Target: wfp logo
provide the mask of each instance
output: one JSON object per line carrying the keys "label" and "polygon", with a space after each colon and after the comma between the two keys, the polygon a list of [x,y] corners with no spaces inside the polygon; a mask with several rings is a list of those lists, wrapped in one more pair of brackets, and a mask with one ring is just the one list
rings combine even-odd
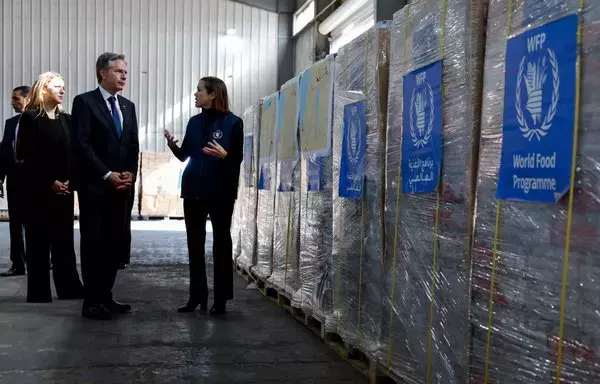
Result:
{"label": "wfp logo", "polygon": [[347,132],[348,137],[346,141],[348,158],[351,164],[356,165],[359,161],[360,155],[362,148],[362,139],[360,129],[360,123],[358,113],[358,108],[354,106],[350,108],[351,115],[349,121],[349,126]]}
{"label": "wfp logo", "polygon": [[434,118],[434,96],[432,88],[426,81],[426,72],[416,74],[416,79],[417,87],[414,88],[411,96],[410,111],[410,133],[413,144],[416,148],[422,148],[429,142],[433,128]]}
{"label": "wfp logo", "polygon": [[[557,111],[560,96],[559,92],[560,82],[558,63],[555,53],[552,49],[543,47],[547,36],[543,33],[527,39],[527,48],[528,52],[521,60],[517,76],[515,103],[516,116],[519,128],[522,133],[523,137],[531,141],[534,137],[539,141],[548,134]],[[551,95],[547,95],[550,84],[552,88]],[[549,70],[552,76],[551,84],[548,78]],[[529,116],[527,117],[523,108],[523,103]],[[524,89],[527,95],[521,94]]]}

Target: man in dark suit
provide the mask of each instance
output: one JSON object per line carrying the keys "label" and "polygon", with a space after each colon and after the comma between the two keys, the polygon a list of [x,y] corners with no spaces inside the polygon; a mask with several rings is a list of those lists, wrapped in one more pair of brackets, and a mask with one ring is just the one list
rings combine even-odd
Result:
{"label": "man in dark suit", "polygon": [[137,176],[139,152],[138,127],[135,106],[132,102],[119,95],[126,85],[127,75],[127,66],[124,55],[112,53],[104,53],[97,59],[96,70],[99,87],[92,91],[76,96],[73,102],[72,113],[72,127],[74,155],[79,168],[77,183],[80,211],[81,258],[85,295],[82,311],[82,317],[104,320],[110,319],[112,314],[126,313],[131,311],[131,306],[114,301],[112,290],[122,256],[122,245],[125,241],[127,220],[128,196]]}
{"label": "man in dark suit", "polygon": [[4,197],[4,193],[3,184],[6,178],[8,207],[9,215],[10,247],[10,257],[12,264],[11,268],[7,272],[0,274],[3,277],[16,276],[25,274],[25,249],[23,236],[24,214],[24,205],[22,189],[22,182],[18,164],[15,154],[15,139],[20,115],[24,110],[29,100],[28,96],[30,89],[28,86],[21,86],[14,89],[12,93],[11,104],[13,108],[18,115],[11,118],[6,121],[4,133],[0,149],[0,197]]}

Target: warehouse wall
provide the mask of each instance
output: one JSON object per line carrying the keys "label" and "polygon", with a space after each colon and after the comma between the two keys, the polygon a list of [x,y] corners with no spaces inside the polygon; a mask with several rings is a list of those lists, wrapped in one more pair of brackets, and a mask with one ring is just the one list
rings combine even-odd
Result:
{"label": "warehouse wall", "polygon": [[[277,89],[278,29],[278,14],[228,0],[1,0],[0,48],[3,71],[1,79],[0,111],[5,119],[13,115],[10,105],[10,92],[14,86],[32,83],[37,74],[48,70],[59,71],[66,79],[67,95],[65,106],[68,112],[74,95],[97,87],[95,76],[95,58],[106,50],[126,53],[129,65],[129,84],[123,95],[136,102],[140,131],[141,149],[151,151],[162,151],[165,147],[162,131],[166,128],[182,136],[188,118],[197,112],[194,106],[193,95],[198,79],[206,75],[215,75],[225,80],[229,88],[234,111],[240,113],[250,104]],[[232,27],[236,30],[236,36],[228,36],[226,31]]]}
{"label": "warehouse wall", "polygon": [[307,69],[315,63],[315,38],[316,28],[315,24],[311,24],[296,36],[295,41],[295,75],[297,76],[301,74],[303,70]]}

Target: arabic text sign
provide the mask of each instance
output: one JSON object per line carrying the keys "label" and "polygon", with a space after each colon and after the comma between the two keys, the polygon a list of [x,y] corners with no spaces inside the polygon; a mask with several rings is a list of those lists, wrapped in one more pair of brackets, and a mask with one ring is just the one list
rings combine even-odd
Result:
{"label": "arabic text sign", "polygon": [[442,101],[441,96],[443,61],[439,60],[404,76],[403,83],[404,87],[402,149],[402,193],[426,193],[435,192],[438,185],[441,170],[442,154]]}

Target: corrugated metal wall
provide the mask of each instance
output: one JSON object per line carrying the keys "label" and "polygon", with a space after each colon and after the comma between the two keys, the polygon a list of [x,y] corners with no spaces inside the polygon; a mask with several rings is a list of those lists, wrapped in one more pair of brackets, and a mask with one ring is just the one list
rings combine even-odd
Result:
{"label": "corrugated metal wall", "polygon": [[297,35],[295,41],[295,75],[297,76],[301,74],[303,70],[307,69],[315,63],[315,45],[316,43],[315,38],[316,28],[314,23],[312,23]]}
{"label": "corrugated metal wall", "polygon": [[[70,104],[76,94],[96,88],[95,61],[100,52],[108,51],[121,52],[127,55],[129,67],[129,83],[123,95],[136,103],[142,150],[164,151],[163,127],[182,137],[188,117],[196,113],[193,96],[198,79],[203,76],[213,75],[224,79],[228,86],[234,111],[240,114],[249,104],[277,90],[277,43],[278,21],[277,14],[227,0],[0,0],[2,4],[0,11],[2,22],[0,33],[3,73],[0,111],[5,119],[13,115],[10,105],[10,92],[16,85],[31,84],[39,72],[50,70],[57,71],[65,77],[67,90],[66,110],[70,112]],[[236,30],[236,36],[228,36],[226,31],[231,28]]]}

